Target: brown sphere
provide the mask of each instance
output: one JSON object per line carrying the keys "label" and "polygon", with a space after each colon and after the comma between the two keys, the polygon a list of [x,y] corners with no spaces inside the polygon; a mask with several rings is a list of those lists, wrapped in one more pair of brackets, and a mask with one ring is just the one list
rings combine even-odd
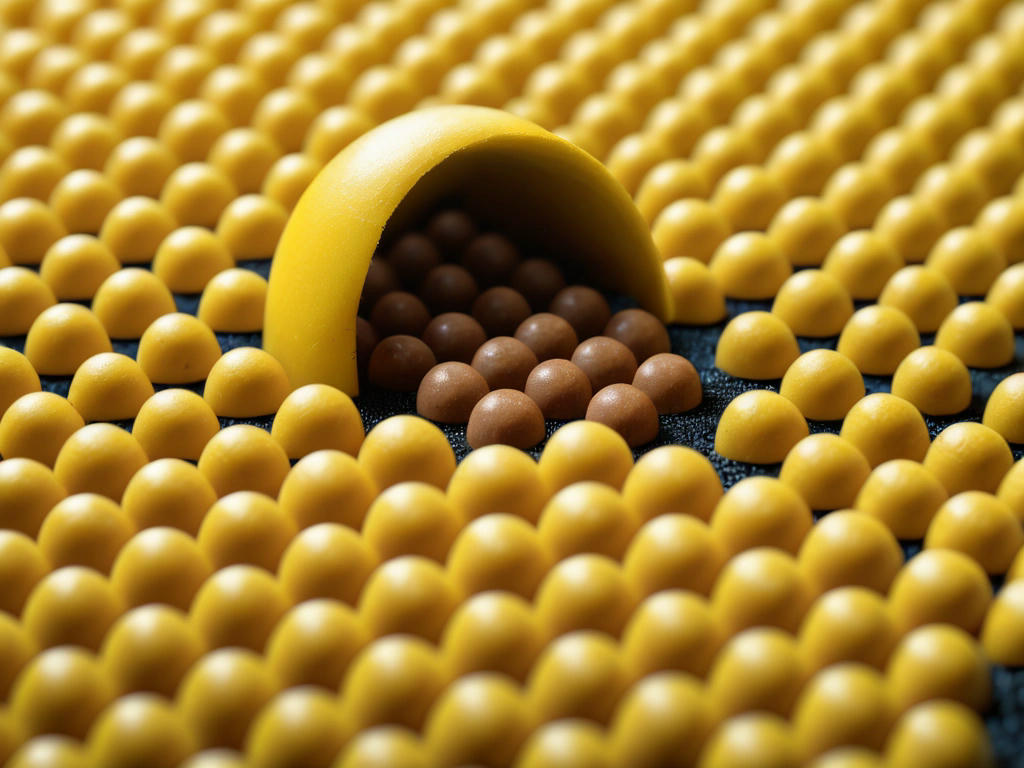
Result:
{"label": "brown sphere", "polygon": [[370,263],[364,283],[360,299],[360,313],[368,314],[380,298],[389,293],[401,289],[401,284],[397,272],[391,263],[382,259],[374,258]]}
{"label": "brown sphere", "polygon": [[371,323],[362,317],[358,317],[356,321],[356,336],[357,366],[361,372],[365,373],[368,368],[370,358],[379,341],[379,337]]}
{"label": "brown sphere", "polygon": [[550,312],[566,319],[573,327],[579,339],[583,340],[601,334],[611,317],[611,310],[605,297],[595,289],[581,285],[573,285],[562,289],[553,298],[549,308]]}
{"label": "brown sphere", "polygon": [[387,260],[394,268],[398,277],[404,285],[410,288],[416,288],[433,268],[441,264],[441,254],[431,239],[419,233],[410,233],[403,236],[392,245],[387,254]]}
{"label": "brown sphere", "polygon": [[594,336],[580,343],[572,354],[571,360],[587,375],[594,393],[610,384],[623,383],[631,383],[637,368],[636,358],[627,346],[611,337],[603,336]]}
{"label": "brown sphere", "polygon": [[515,290],[506,286],[495,286],[483,291],[473,303],[472,314],[481,324],[488,336],[513,335],[520,323],[530,316],[531,308],[525,298]]}
{"label": "brown sphere", "polygon": [[474,277],[481,287],[488,287],[505,284],[509,281],[513,272],[520,262],[519,251],[509,239],[497,233],[485,233],[473,239],[467,246],[462,256],[461,263]]}
{"label": "brown sphere", "polygon": [[374,386],[397,391],[416,391],[424,375],[437,363],[431,349],[421,339],[408,335],[394,335],[382,339],[375,347],[370,357],[368,369],[369,380]]}
{"label": "brown sphere", "polygon": [[381,297],[375,304],[369,318],[374,328],[381,337],[401,334],[417,336],[421,335],[431,320],[431,315],[423,301],[416,296],[405,291],[393,291]]}
{"label": "brown sphere", "polygon": [[493,338],[484,343],[477,351],[472,360],[472,367],[481,373],[492,390],[501,389],[513,389],[522,390],[530,373],[538,365],[538,359],[529,347],[512,337],[503,336]]}
{"label": "brown sphere", "polygon": [[474,406],[490,391],[487,382],[479,372],[462,362],[443,362],[431,368],[422,379],[417,390],[416,410],[419,415],[436,422],[445,423],[467,423]]}
{"label": "brown sphere", "polygon": [[627,309],[619,312],[612,316],[605,328],[604,335],[609,336],[625,344],[633,353],[638,363],[642,363],[655,354],[666,353],[672,349],[667,329],[654,315],[641,309]]}
{"label": "brown sphere", "polygon": [[649,396],[639,389],[629,384],[613,384],[602,389],[593,396],[586,412],[586,419],[607,425],[620,434],[631,447],[643,445],[655,439],[659,429],[658,413]]}
{"label": "brown sphere", "polygon": [[525,394],[537,403],[545,418],[569,420],[582,418],[585,414],[592,394],[591,384],[586,375],[577,365],[565,359],[552,359],[541,363],[533,369],[528,378],[525,387]]}
{"label": "brown sphere", "polygon": [[638,368],[633,379],[633,385],[649,396],[660,414],[682,413],[699,405],[702,399],[702,387],[699,375],[689,360],[682,356],[669,353],[661,353],[650,357]]}
{"label": "brown sphere", "polygon": [[478,234],[478,229],[472,218],[465,212],[453,209],[439,212],[430,219],[425,232],[446,258],[458,258],[469,244]]}
{"label": "brown sphere", "polygon": [[441,264],[430,271],[420,285],[418,293],[430,310],[436,314],[447,312],[468,312],[479,293],[479,289],[475,280],[468,270],[456,264]]}
{"label": "brown sphere", "polygon": [[527,345],[536,355],[539,361],[556,358],[569,359],[577,346],[578,340],[572,327],[566,320],[550,313],[543,312],[532,315],[519,325],[514,334],[515,338]]}
{"label": "brown sphere", "polygon": [[456,312],[447,312],[437,316],[431,321],[423,332],[422,339],[430,347],[439,362],[458,361],[464,363],[470,363],[476,351],[488,339],[484,329],[478,321],[469,315]]}
{"label": "brown sphere", "polygon": [[478,402],[470,415],[467,428],[467,443],[474,449],[493,444],[503,444],[522,449],[533,447],[544,439],[546,433],[544,417],[538,405],[521,391],[509,389],[499,389],[489,393]]}
{"label": "brown sphere", "polygon": [[555,295],[565,286],[565,280],[558,266],[546,259],[535,258],[522,261],[512,274],[510,285],[525,297],[535,312],[541,312],[547,309]]}

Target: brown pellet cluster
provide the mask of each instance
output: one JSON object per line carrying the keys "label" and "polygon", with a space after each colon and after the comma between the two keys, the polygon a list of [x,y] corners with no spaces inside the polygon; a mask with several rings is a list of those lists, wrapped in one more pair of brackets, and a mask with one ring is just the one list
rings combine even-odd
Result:
{"label": "brown pellet cluster", "polygon": [[357,329],[357,352],[361,371],[371,386],[415,393],[417,413],[438,423],[467,424],[467,442],[474,448],[497,442],[527,449],[545,439],[545,419],[567,420],[585,418],[610,425],[634,447],[652,441],[658,433],[658,415],[686,411],[701,403],[700,377],[687,359],[671,353],[667,329],[656,317],[638,308],[613,314],[603,294],[584,285],[568,285],[559,267],[548,259],[524,258],[517,245],[499,233],[481,231],[470,215],[454,209],[434,214],[422,232],[409,232],[373,258],[364,286]]}

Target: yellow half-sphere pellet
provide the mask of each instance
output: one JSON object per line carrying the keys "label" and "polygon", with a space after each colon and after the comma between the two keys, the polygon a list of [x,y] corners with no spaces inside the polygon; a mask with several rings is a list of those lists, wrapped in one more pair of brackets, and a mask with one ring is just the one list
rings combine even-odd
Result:
{"label": "yellow half-sphere pellet", "polygon": [[652,236],[659,252],[665,260],[679,256],[689,257],[705,263],[710,261],[714,252],[731,234],[730,226],[724,216],[708,203],[698,199],[687,198],[670,204],[664,208],[654,221],[652,228]]}
{"label": "yellow half-sphere pellet", "polygon": [[799,764],[796,745],[790,726],[786,720],[772,713],[755,711],[736,715],[723,721],[710,736],[702,753],[699,764],[700,768],[754,768],[758,766],[770,766],[774,768],[782,768]]}
{"label": "yellow half-sphere pellet", "polygon": [[213,332],[205,323],[190,315],[182,313],[171,313],[157,318],[146,328],[140,339],[137,357],[137,361],[152,382],[162,384],[186,384],[204,380],[221,355],[221,349]]}
{"label": "yellow half-sphere pellet", "polygon": [[840,353],[825,349],[817,349],[803,354],[792,363],[784,374],[780,387],[779,393],[797,406],[806,418],[816,420],[839,420],[844,418],[849,411],[865,394],[863,379],[853,362]]}
{"label": "yellow half-sphere pellet", "polygon": [[750,711],[757,710],[783,716],[789,715],[804,681],[805,674],[797,643],[787,632],[773,626],[761,626],[740,631],[729,639],[718,653],[708,676],[706,693],[717,718],[724,719]]}
{"label": "yellow half-sphere pellet", "polygon": [[862,664],[847,662],[830,667],[813,675],[800,695],[793,712],[793,729],[798,751],[806,761],[837,747],[857,745],[877,750],[883,746],[894,717],[890,703],[889,681],[873,668]]}
{"label": "yellow half-sphere pellet", "polygon": [[333,691],[338,688],[352,659],[369,641],[369,636],[356,613],[348,605],[329,599],[315,599],[302,602],[291,608],[278,623],[268,641],[266,652],[267,663],[278,678],[288,687],[318,685]]}
{"label": "yellow half-sphere pellet", "polygon": [[7,588],[2,597],[1,608],[12,616],[18,616],[21,612],[26,600],[40,581],[50,573],[51,567],[32,538],[22,533],[11,530],[2,530],[0,534],[0,551],[3,555],[4,559],[0,566]]}
{"label": "yellow half-sphere pellet", "polygon": [[198,460],[198,468],[210,482],[219,498],[240,490],[257,491],[275,499],[281,485],[290,468],[290,464],[284,451],[265,430],[246,424],[236,424],[220,431],[208,441]]}
{"label": "yellow half-sphere pellet", "polygon": [[218,220],[216,230],[236,259],[268,259],[273,255],[288,217],[288,212],[284,206],[271,197],[262,195],[251,194],[237,197],[225,207]]}
{"label": "yellow half-sphere pellet", "polygon": [[874,375],[891,375],[905,356],[920,345],[920,337],[914,324],[909,317],[899,310],[889,306],[871,305],[856,311],[843,328],[838,341],[837,350],[851,359],[862,373]]}
{"label": "yellow half-sphere pellet", "polygon": [[545,546],[557,560],[584,552],[593,552],[620,559],[640,524],[641,517],[627,506],[618,492],[605,484],[589,481],[569,485],[553,495],[542,511],[537,523],[537,530]]}
{"label": "yellow half-sphere pellet", "polygon": [[79,300],[92,299],[101,284],[120,268],[120,264],[106,246],[96,238],[88,235],[76,234],[61,238],[48,249],[40,266],[40,275],[57,297],[63,300]]}
{"label": "yellow half-sphere pellet", "polygon": [[339,756],[336,765],[340,768],[389,768],[393,766],[401,766],[405,768],[429,768],[430,764],[426,750],[416,733],[407,728],[393,725],[381,725],[357,732]]}
{"label": "yellow half-sphere pellet", "polygon": [[0,417],[14,401],[26,394],[40,391],[40,381],[38,375],[26,357],[14,349],[7,347],[0,347]]}
{"label": "yellow half-sphere pellet", "polygon": [[890,277],[878,298],[879,305],[893,307],[902,311],[911,319],[920,333],[935,332],[946,317],[958,304],[957,293],[942,272],[927,266],[911,265],[899,270]]}
{"label": "yellow half-sphere pellet", "polygon": [[443,661],[455,677],[477,671],[502,672],[519,681],[524,681],[543,645],[543,640],[529,602],[517,595],[498,590],[479,593],[467,599],[455,610],[446,627],[441,642]]}
{"label": "yellow half-sphere pellet", "polygon": [[772,313],[781,317],[797,336],[820,338],[838,335],[854,312],[854,305],[849,293],[840,281],[833,276],[819,269],[804,269],[795,273],[784,282],[775,295],[771,309]]}
{"label": "yellow half-sphere pellet", "polygon": [[923,538],[934,515],[947,498],[945,487],[934,474],[918,462],[905,459],[892,459],[875,467],[862,486],[853,507],[879,520],[899,539],[918,539]]}
{"label": "yellow half-sphere pellet", "polygon": [[382,490],[399,482],[408,481],[426,482],[441,488],[445,488],[455,469],[455,457],[447,438],[438,428],[426,420],[414,416],[400,415],[382,421],[368,433],[359,450],[358,460]]}
{"label": "yellow half-sphere pellet", "polygon": [[716,505],[711,520],[711,531],[728,556],[759,546],[773,546],[795,555],[813,523],[810,507],[792,487],[774,478],[754,476],[743,479],[731,487]]}
{"label": "yellow half-sphere pellet", "polygon": [[840,509],[851,505],[870,471],[870,467],[863,455],[853,444],[837,435],[823,433],[805,437],[793,446],[783,462],[779,477],[782,482],[797,490],[812,509],[819,510]]}
{"label": "yellow half-sphere pellet", "polygon": [[205,445],[220,430],[220,423],[212,409],[200,395],[185,389],[165,389],[149,397],[139,409],[132,427],[132,432],[151,460],[174,458],[197,461]]}
{"label": "yellow half-sphere pellet", "polygon": [[819,593],[838,587],[852,585],[863,586],[885,594],[903,563],[903,555],[897,540],[883,524],[868,516],[850,510],[842,510],[828,515],[817,523],[805,539],[798,557],[800,567],[809,587]]}
{"label": "yellow half-sphere pellet", "polygon": [[35,460],[24,458],[14,458],[0,461],[0,514],[0,524],[4,529],[22,533],[35,538],[44,519],[52,508],[67,495],[48,467]]}
{"label": "yellow half-sphere pellet", "polygon": [[162,316],[175,312],[175,303],[170,291],[157,276],[148,270],[140,268],[125,268],[112,274],[104,280],[97,290],[92,303],[93,310],[112,338],[137,339],[143,335],[149,325]]}
{"label": "yellow half-sphere pellet", "polygon": [[778,394],[767,390],[753,390],[739,395],[728,404],[720,419],[715,437],[715,451],[724,457],[756,464],[770,464],[782,461],[792,446],[809,433],[807,423],[797,407],[790,401]]}
{"label": "yellow half-sphere pellet", "polygon": [[981,626],[992,599],[993,591],[987,575],[980,565],[963,553],[947,549],[928,549],[910,559],[903,567],[893,581],[889,594],[889,604],[894,623],[901,634],[919,626],[939,622],[953,624],[975,634]]}
{"label": "yellow half-sphere pellet", "polygon": [[251,270],[231,268],[220,272],[210,279],[204,288],[197,313],[199,318],[217,332],[236,333],[250,333],[262,330],[264,305],[266,297],[267,284],[265,279]]}
{"label": "yellow half-sphere pellet", "polygon": [[125,355],[111,352],[106,352],[91,356],[79,366],[72,379],[68,396],[69,401],[86,421],[113,421],[133,419],[145,401],[154,394],[152,385],[136,361]]}
{"label": "yellow half-sphere pellet", "polygon": [[81,305],[64,303],[52,306],[42,311],[33,322],[25,341],[25,355],[38,373],[45,375],[71,376],[85,360],[96,354],[113,351],[110,340],[96,315]]}
{"label": "yellow half-sphere pellet", "polygon": [[70,493],[97,493],[119,502],[127,484],[136,471],[146,464],[148,459],[140,444],[129,432],[112,424],[100,422],[84,426],[68,437],[57,456],[54,466],[55,476]]}
{"label": "yellow half-sphere pellet", "polygon": [[913,351],[903,359],[893,375],[891,393],[903,398],[914,404],[922,413],[932,415],[949,415],[961,412],[970,405],[972,394],[970,373],[962,361],[953,353],[935,346],[924,346]]}
{"label": "yellow half-sphere pellet", "polygon": [[93,763],[116,767],[142,763],[152,766],[175,765],[192,754],[196,747],[193,736],[172,703],[152,693],[134,693],[117,699],[97,719],[90,731],[88,741],[88,756]]}
{"label": "yellow half-sphere pellet", "polygon": [[271,434],[285,449],[290,458],[300,458],[316,451],[328,449],[341,451],[353,456],[357,454],[364,438],[362,419],[357,408],[348,395],[328,385],[312,384],[293,391],[284,400],[279,407],[275,416]]}
{"label": "yellow half-sphere pellet", "polygon": [[69,232],[94,234],[99,232],[106,216],[123,197],[121,190],[98,171],[86,169],[79,169],[68,174],[55,185],[50,195],[49,204],[58,215]]}
{"label": "yellow half-sphere pellet", "polygon": [[777,627],[788,632],[795,632],[802,620],[813,596],[813,586],[805,576],[796,559],[787,553],[771,547],[758,547],[740,553],[727,562],[719,575],[711,594],[712,609],[724,632],[731,635],[747,628],[762,626]]}
{"label": "yellow half-sphere pellet", "polygon": [[675,201],[690,198],[702,198],[709,192],[707,183],[702,174],[691,162],[679,159],[672,159],[657,164],[645,175],[635,196],[637,208],[649,223],[653,223],[664,209]]}
{"label": "yellow half-sphere pellet", "polygon": [[342,715],[340,706],[334,693],[311,687],[298,687],[279,693],[266,704],[250,725],[245,746],[247,762],[255,768],[265,768],[271,766],[307,766],[311,768],[328,768],[347,741],[351,728]]}
{"label": "yellow half-sphere pellet", "polygon": [[468,521],[489,514],[507,514],[519,516],[532,523],[537,520],[550,495],[550,491],[542,477],[536,462],[526,453],[509,446],[491,445],[473,451],[459,463],[452,475],[446,491],[449,503]]}
{"label": "yellow half-sphere pellet", "polygon": [[887,393],[874,393],[863,398],[851,408],[844,420],[840,435],[858,447],[873,468],[890,459],[902,458],[922,462],[930,444],[928,429],[922,416],[915,406],[902,398]]}
{"label": "yellow half-sphere pellet", "polygon": [[98,650],[108,629],[124,610],[124,604],[105,577],[92,568],[84,566],[65,566],[52,571],[40,580],[31,593],[22,614],[22,625],[40,648],[51,648],[64,645],[76,645],[94,652]]}
{"label": "yellow half-sphere pellet", "polygon": [[1024,265],[1018,263],[1002,271],[992,284],[985,298],[986,303],[996,307],[1003,312],[1015,330],[1024,329],[1024,273]]}
{"label": "yellow half-sphere pellet", "polygon": [[663,590],[650,596],[640,603],[623,632],[621,648],[625,665],[630,676],[638,680],[660,671],[678,670],[701,678],[705,676],[723,640],[719,627],[705,598],[684,590]]}
{"label": "yellow half-sphere pellet", "polygon": [[104,220],[99,236],[122,264],[134,264],[151,262],[162,240],[175,229],[177,223],[172,211],[157,201],[144,196],[130,196],[115,205]]}
{"label": "yellow half-sphere pellet", "polygon": [[774,314],[761,311],[745,312],[732,319],[722,332],[716,348],[715,365],[728,374],[742,378],[760,380],[781,378],[789,367],[799,356],[799,348],[793,333],[785,322]]}
{"label": "yellow half-sphere pellet", "polygon": [[526,701],[538,722],[549,722],[565,718],[586,718],[602,725],[607,724],[628,683],[617,643],[604,633],[592,631],[578,631],[560,637],[547,646],[534,666],[526,686]]}
{"label": "yellow half-sphere pellet", "polygon": [[997,368],[1008,364],[1014,359],[1014,344],[1013,329],[1007,317],[994,306],[983,302],[968,302],[959,306],[948,315],[939,328],[935,338],[935,345],[953,352],[969,366],[979,368]]}
{"label": "yellow half-sphere pellet", "polygon": [[37,537],[40,550],[53,566],[76,565],[88,566],[102,573],[108,573],[118,553],[135,532],[135,527],[119,506],[108,498],[90,493],[79,493],[61,500],[48,512]]}
{"label": "yellow half-sphere pellet", "polygon": [[853,299],[877,299],[888,280],[904,264],[896,250],[884,239],[868,231],[858,230],[842,236],[830,249],[822,266],[822,270],[836,278],[844,287]]}
{"label": "yellow half-sphere pellet", "polygon": [[981,718],[961,703],[941,699],[933,701],[925,701],[907,711],[895,724],[887,742],[885,754],[887,765],[939,765],[949,768],[988,768],[995,765],[991,744]]}
{"label": "yellow half-sphere pellet", "polygon": [[925,548],[941,547],[960,551],[975,559],[989,574],[1006,574],[1017,553],[1024,544],[1024,531],[1009,506],[991,494],[980,491],[964,491],[951,497],[938,508],[930,524],[925,539]]}
{"label": "yellow half-sphere pellet", "polygon": [[1018,197],[1011,195],[993,199],[980,213],[973,225],[992,238],[1000,249],[1008,264],[1016,264],[1024,258],[1024,207]]}
{"label": "yellow half-sphere pellet", "polygon": [[11,404],[0,418],[0,454],[6,459],[17,457],[32,459],[52,467],[65,441],[84,425],[84,420],[65,398],[50,392],[31,392],[20,397]]}
{"label": "yellow half-sphere pellet", "polygon": [[691,764],[696,760],[714,721],[714,716],[701,684],[697,679],[687,674],[676,672],[663,672],[645,678],[634,685],[624,696],[617,709],[609,730],[609,749],[614,763],[641,766],[663,765],[676,760]]}
{"label": "yellow half-sphere pellet", "polygon": [[623,572],[632,589],[641,595],[650,595],[662,590],[683,589],[704,595],[709,593],[727,555],[706,524],[693,516],[678,514],[663,514],[646,522],[632,539],[623,559]]}
{"label": "yellow half-sphere pellet", "polygon": [[711,325],[723,319],[727,313],[724,294],[708,267],[701,261],[685,256],[678,256],[667,259],[664,265],[665,275],[674,304],[673,322],[691,325]]}
{"label": "yellow half-sphere pellet", "polygon": [[597,422],[581,420],[569,423],[557,430],[548,440],[538,462],[538,469],[551,494],[575,482],[590,480],[606,483],[614,488],[620,488],[634,465],[632,452],[622,437],[611,428]]}
{"label": "yellow half-sphere pellet", "polygon": [[1006,583],[996,596],[987,613],[980,637],[986,655],[995,663],[1014,666],[1020,665],[1024,659],[1024,600],[1024,581],[1017,580]]}
{"label": "yellow half-sphere pellet", "polygon": [[934,244],[946,229],[945,222],[940,211],[930,202],[922,198],[905,195],[891,199],[879,213],[872,230],[891,245],[906,263],[913,264],[924,262]]}
{"label": "yellow half-sphere pellet", "polygon": [[792,272],[792,268],[786,256],[770,237],[760,232],[740,232],[729,237],[716,248],[709,262],[710,271],[727,297],[737,299],[765,299],[773,297]]}
{"label": "yellow half-sphere pellet", "polygon": [[174,293],[200,293],[215,275],[233,267],[234,260],[228,248],[216,234],[204,228],[195,226],[185,226],[174,230],[160,244],[153,259],[152,270]]}
{"label": "yellow half-sphere pellet", "polygon": [[708,520],[722,495],[722,485],[714,468],[708,459],[698,452],[685,446],[662,446],[649,452],[639,459],[630,471],[622,487],[622,499],[635,515],[644,520],[649,520],[661,515],[671,513],[689,514],[703,520]]}
{"label": "yellow half-sphere pellet", "polygon": [[1019,373],[1008,376],[998,383],[986,403],[983,419],[983,424],[993,429],[1011,443],[1024,443],[1024,393],[1024,374]]}
{"label": "yellow half-sphere pellet", "polygon": [[262,350],[254,347],[238,347],[228,351],[215,362],[207,374],[203,396],[217,415],[222,417],[243,418],[275,413],[290,391],[291,387],[284,369],[276,359]]}
{"label": "yellow half-sphere pellet", "polygon": [[893,705],[900,714],[918,703],[935,699],[946,699],[958,701],[977,711],[984,711],[989,706],[991,695],[991,681],[988,661],[976,639],[959,627],[937,623],[914,629],[903,637],[894,649],[887,666],[886,675]]}
{"label": "yellow half-sphere pellet", "polygon": [[995,493],[1003,477],[1013,465],[1013,456],[1005,440],[999,433],[984,425],[972,422],[958,422],[946,428],[936,436],[924,460],[924,465],[936,475],[951,495],[967,490],[980,490],[990,493]]}
{"label": "yellow half-sphere pellet", "polygon": [[759,166],[747,165],[735,168],[724,175],[715,186],[710,202],[725,216],[734,232],[749,230],[760,231],[766,230],[774,215],[786,200],[786,190],[772,175]]}
{"label": "yellow half-sphere pellet", "polygon": [[972,296],[983,296],[1006,266],[1006,260],[994,241],[979,229],[971,227],[958,227],[949,230],[939,238],[930,251],[925,264],[943,274],[959,295]]}
{"label": "yellow half-sphere pellet", "polygon": [[46,309],[56,304],[56,299],[52,290],[40,276],[28,268],[16,266],[2,266],[0,270],[0,332],[4,335],[21,335],[27,333],[35,319]]}
{"label": "yellow half-sphere pellet", "polygon": [[869,588],[858,586],[842,586],[828,591],[817,598],[807,612],[799,634],[800,651],[808,671],[813,672],[841,662],[857,662],[869,665],[879,670],[883,669],[897,640],[897,634],[884,597]]}
{"label": "yellow half-sphere pellet", "polygon": [[837,240],[844,234],[846,227],[842,220],[831,207],[817,197],[797,197],[784,204],[772,218],[766,234],[783,253],[793,266],[819,266],[824,260],[826,255]]}

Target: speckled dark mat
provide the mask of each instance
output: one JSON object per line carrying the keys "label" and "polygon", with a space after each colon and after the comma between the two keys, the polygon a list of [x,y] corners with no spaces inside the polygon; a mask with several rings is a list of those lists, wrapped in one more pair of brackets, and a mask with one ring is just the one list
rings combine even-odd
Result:
{"label": "speckled dark mat", "polygon": [[[658,440],[636,450],[637,457],[659,445],[678,444],[689,446],[709,457],[726,489],[745,476],[756,474],[777,475],[781,465],[753,465],[726,459],[714,452],[714,439],[717,422],[726,405],[741,392],[757,388],[778,390],[779,381],[755,382],[733,378],[714,367],[715,348],[724,324],[706,327],[670,326],[672,351],[688,357],[700,373],[703,389],[703,402],[695,409],[682,415],[662,416]],[[1008,768],[1024,768],[1024,668],[992,667],[993,703],[985,718],[999,765]],[[1024,370],[1024,335],[1017,333],[1015,363],[999,370],[971,370],[974,395],[970,409],[953,417],[925,417],[932,437],[954,421],[980,421],[986,400],[998,382],[1011,373]],[[368,390],[356,399],[367,431],[382,420],[396,414],[415,413],[415,395]],[[217,334],[222,351],[241,346],[261,346],[261,334]],[[460,461],[469,451],[464,426],[442,425]],[[43,388],[66,397],[71,377],[43,377]],[[727,302],[730,317],[745,311],[770,308],[770,302]],[[867,392],[889,392],[890,377],[865,376]],[[222,427],[237,423],[253,424],[269,430],[273,417],[249,419],[221,419]],[[799,339],[802,351],[823,347],[835,348],[836,339]],[[199,296],[175,296],[179,311],[195,314]],[[811,432],[839,432],[840,422],[811,422]],[[135,357],[138,342],[114,342],[115,351]],[[239,263],[266,277],[269,271],[269,261]],[[0,344],[23,351],[24,337],[0,337]],[[921,541],[903,541],[902,545],[908,559],[921,550]],[[614,310],[634,305],[630,300],[613,296],[611,302]],[[1024,444],[1012,447],[1015,459],[1024,458]],[[565,422],[548,421],[548,437]],[[922,344],[932,343],[933,335],[922,335]],[[544,442],[529,452],[539,457]],[[202,383],[190,387],[201,394]],[[1001,579],[993,579],[994,588],[1001,586]],[[118,423],[129,430],[130,422]]]}

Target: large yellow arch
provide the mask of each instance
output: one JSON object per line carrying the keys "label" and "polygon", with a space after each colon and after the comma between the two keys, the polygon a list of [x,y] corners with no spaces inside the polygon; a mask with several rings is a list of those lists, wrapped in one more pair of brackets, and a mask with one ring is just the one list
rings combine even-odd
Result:
{"label": "large yellow arch", "polygon": [[352,143],[320,172],[298,202],[280,240],[270,274],[263,336],[265,349],[281,361],[295,386],[325,382],[353,395],[358,393],[355,336],[358,302],[371,258],[386,229],[399,229],[444,199],[457,198],[502,226],[523,230],[566,258],[579,260],[594,283],[629,295],[664,321],[671,316],[671,301],[661,261],[645,224],[625,190],[598,161],[572,144],[519,117],[489,108],[451,106],[421,110],[389,121]]}

